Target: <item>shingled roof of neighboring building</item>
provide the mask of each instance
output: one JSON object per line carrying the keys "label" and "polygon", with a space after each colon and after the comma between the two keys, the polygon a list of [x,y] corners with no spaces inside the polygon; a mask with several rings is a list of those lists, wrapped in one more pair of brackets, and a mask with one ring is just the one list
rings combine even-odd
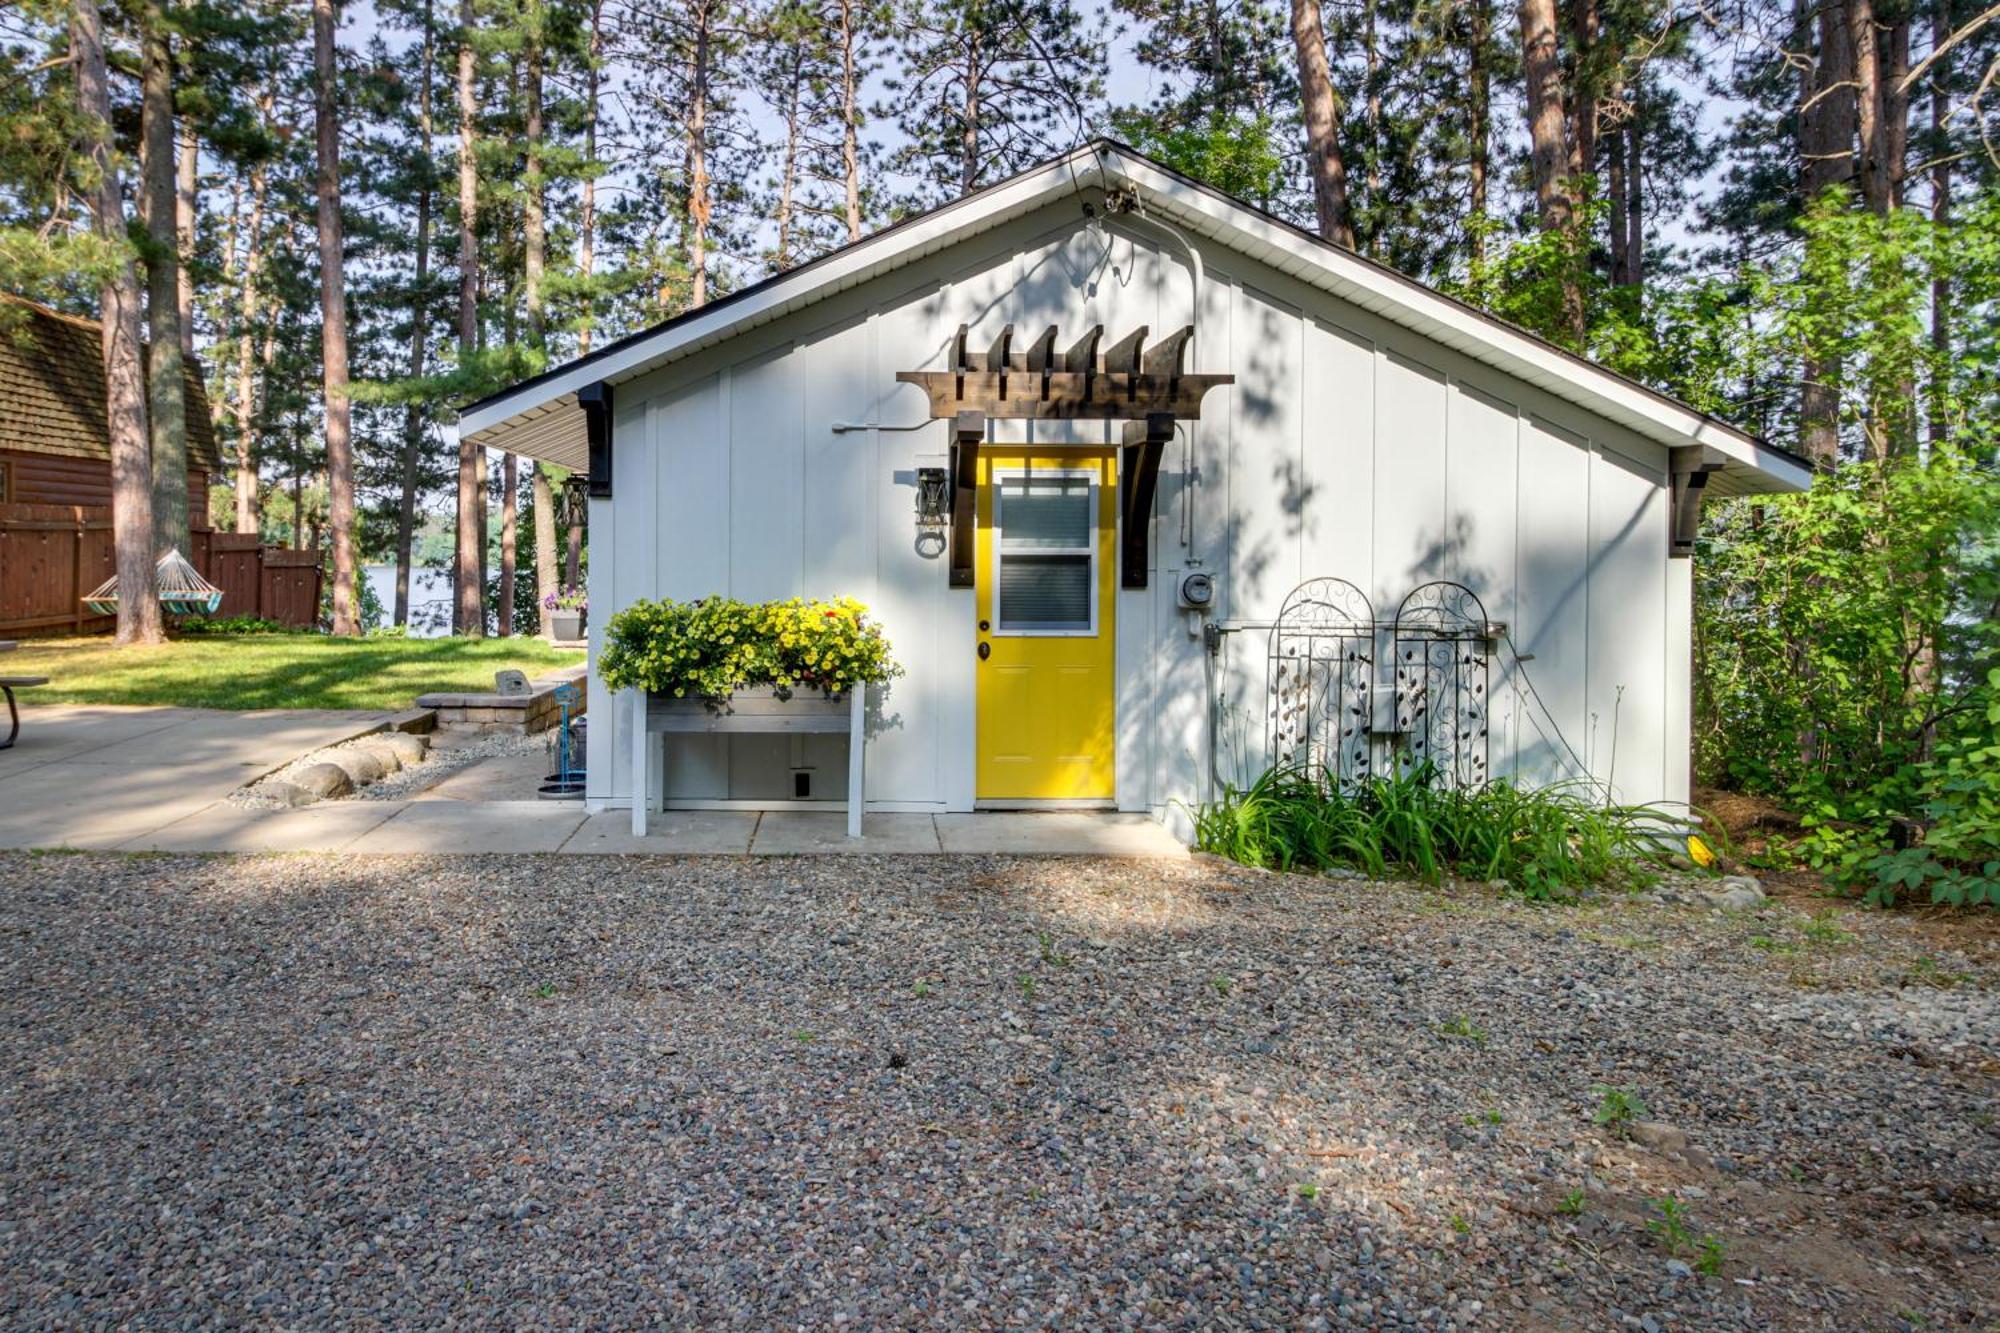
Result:
{"label": "shingled roof of neighboring building", "polygon": [[[109,458],[106,394],[99,323],[63,313],[10,294],[0,293],[0,449],[98,459]],[[186,367],[189,466],[215,475],[220,467],[210,410],[198,364],[190,359]]]}

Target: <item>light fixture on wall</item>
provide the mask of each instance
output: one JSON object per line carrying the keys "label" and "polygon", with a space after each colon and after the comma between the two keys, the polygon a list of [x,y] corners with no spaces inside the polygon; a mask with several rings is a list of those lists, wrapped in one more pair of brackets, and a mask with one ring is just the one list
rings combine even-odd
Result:
{"label": "light fixture on wall", "polygon": [[943,552],[947,543],[945,530],[948,525],[951,500],[947,469],[939,467],[924,467],[916,469],[916,512],[918,531],[916,546],[918,553],[926,558],[935,558]]}
{"label": "light fixture on wall", "polygon": [[939,467],[924,467],[917,469],[917,512],[919,526],[927,528],[940,528],[948,525],[949,497],[946,469]]}
{"label": "light fixture on wall", "polygon": [[557,514],[564,527],[572,529],[582,527],[586,522],[588,497],[587,492],[588,478],[585,474],[573,472],[563,482],[557,505]]}

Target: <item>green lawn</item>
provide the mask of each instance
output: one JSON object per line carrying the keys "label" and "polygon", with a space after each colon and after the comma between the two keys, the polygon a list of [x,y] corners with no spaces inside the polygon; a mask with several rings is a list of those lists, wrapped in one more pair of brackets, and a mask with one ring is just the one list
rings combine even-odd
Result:
{"label": "green lawn", "polygon": [[107,637],[23,642],[17,651],[0,653],[0,675],[46,675],[52,683],[19,693],[25,703],[157,705],[231,709],[295,708],[400,709],[409,707],[417,695],[433,691],[490,692],[496,670],[516,666],[534,677],[551,669],[582,662],[582,652],[555,650],[539,639],[336,639],[322,635],[286,634],[189,637],[155,648],[114,648]]}

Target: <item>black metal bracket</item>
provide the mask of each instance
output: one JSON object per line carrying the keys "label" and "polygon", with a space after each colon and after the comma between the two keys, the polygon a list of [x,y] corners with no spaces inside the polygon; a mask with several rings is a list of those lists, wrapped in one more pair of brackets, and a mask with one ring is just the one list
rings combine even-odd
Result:
{"label": "black metal bracket", "polygon": [[1148,540],[1160,466],[1166,442],[1174,436],[1175,418],[1171,414],[1153,413],[1142,422],[1131,422],[1125,425],[1119,472],[1121,539],[1120,568],[1122,588],[1141,589],[1148,587]]}
{"label": "black metal bracket", "polygon": [[986,432],[986,418],[981,412],[961,412],[955,419],[950,465],[952,484],[949,543],[950,559],[949,586],[970,588],[975,584],[975,546],[978,450]]}
{"label": "black metal bracket", "polygon": [[613,386],[605,381],[598,381],[576,390],[576,401],[584,413],[588,448],[588,493],[592,498],[607,499],[612,496],[613,440],[612,414],[613,406]]}
{"label": "black metal bracket", "polygon": [[1674,559],[1685,559],[1693,555],[1698,534],[1701,505],[1711,474],[1723,468],[1729,460],[1718,451],[1704,446],[1683,446],[1670,449],[1671,526],[1668,556]]}

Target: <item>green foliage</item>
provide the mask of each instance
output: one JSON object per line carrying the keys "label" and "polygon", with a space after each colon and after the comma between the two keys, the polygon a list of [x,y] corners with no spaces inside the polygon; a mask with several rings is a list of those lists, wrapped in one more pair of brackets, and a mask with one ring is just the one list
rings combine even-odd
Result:
{"label": "green foliage", "polygon": [[1488,1038],[1488,1032],[1464,1015],[1459,1015],[1439,1025],[1438,1031],[1442,1035],[1465,1038],[1477,1046],[1483,1046]]}
{"label": "green foliage", "polygon": [[1585,1211],[1586,1193],[1583,1188],[1575,1188],[1568,1192],[1556,1210],[1561,1216],[1579,1216]]}
{"label": "green foliage", "polygon": [[1447,875],[1483,881],[1501,880],[1531,899],[1565,899],[1592,885],[1637,886],[1649,881],[1668,853],[1659,836],[1663,813],[1648,807],[1601,807],[1560,786],[1526,790],[1499,781],[1477,791],[1457,789],[1432,781],[1429,769],[1416,769],[1348,786],[1291,768],[1268,771],[1246,789],[1230,788],[1195,814],[1196,847],[1250,865],[1295,872],[1348,866],[1378,879],[1396,874],[1438,884]]}
{"label": "green foliage", "polygon": [[1634,1090],[1602,1083],[1592,1085],[1591,1094],[1599,1098],[1599,1104],[1593,1115],[1593,1122],[1623,1135],[1631,1122],[1646,1115],[1647,1109]]}
{"label": "green foliage", "polygon": [[1138,149],[1170,167],[1236,197],[1269,207],[1285,184],[1285,161],[1272,119],[1267,115],[1239,115],[1217,108],[1193,125],[1165,123],[1148,112],[1129,111],[1113,114],[1114,128]]}
{"label": "green foliage", "polygon": [[1870,901],[1883,905],[1901,896],[1928,893],[1930,902],[1956,905],[2000,905],[2000,667],[1991,671],[1972,711],[1977,721],[1968,731],[1942,744],[1934,757],[1914,768],[1921,809],[1928,826],[1920,843],[1907,848],[1879,852],[1862,865],[1873,881],[1866,892]]}
{"label": "green foliage", "polygon": [[[1992,743],[2000,693],[1992,663],[2000,631],[1990,612],[2000,594],[2000,486],[1990,463],[1954,446],[1941,446],[1924,455],[1848,463],[1802,495],[1731,503],[1710,517],[1696,561],[1697,766],[1707,783],[1779,797],[1800,813],[1807,830],[1796,850],[1808,863],[1885,904],[1913,895],[1953,903],[1993,902],[1994,862],[2000,862],[2000,755]],[[1896,847],[1909,825],[1930,826],[1916,846]]]}
{"label": "green foliage", "polygon": [[1700,1233],[1695,1227],[1685,1205],[1675,1196],[1669,1195],[1652,1201],[1651,1205],[1658,1215],[1646,1222],[1648,1231],[1659,1237],[1671,1256],[1691,1254],[1697,1256],[1693,1267],[1704,1275],[1713,1276],[1719,1273],[1726,1251],[1726,1244],[1718,1236]]}
{"label": "green foliage", "polygon": [[213,618],[196,615],[180,619],[173,628],[178,635],[206,636],[288,634],[306,632],[281,622],[252,615],[241,615]]}
{"label": "green foliage", "polygon": [[724,700],[739,688],[764,685],[842,692],[858,684],[884,681],[902,673],[879,626],[868,620],[864,605],[850,598],[824,602],[796,599],[755,605],[715,596],[687,602],[641,600],[615,614],[606,629],[606,645],[598,666],[604,682],[613,689],[638,687],[660,695]]}

